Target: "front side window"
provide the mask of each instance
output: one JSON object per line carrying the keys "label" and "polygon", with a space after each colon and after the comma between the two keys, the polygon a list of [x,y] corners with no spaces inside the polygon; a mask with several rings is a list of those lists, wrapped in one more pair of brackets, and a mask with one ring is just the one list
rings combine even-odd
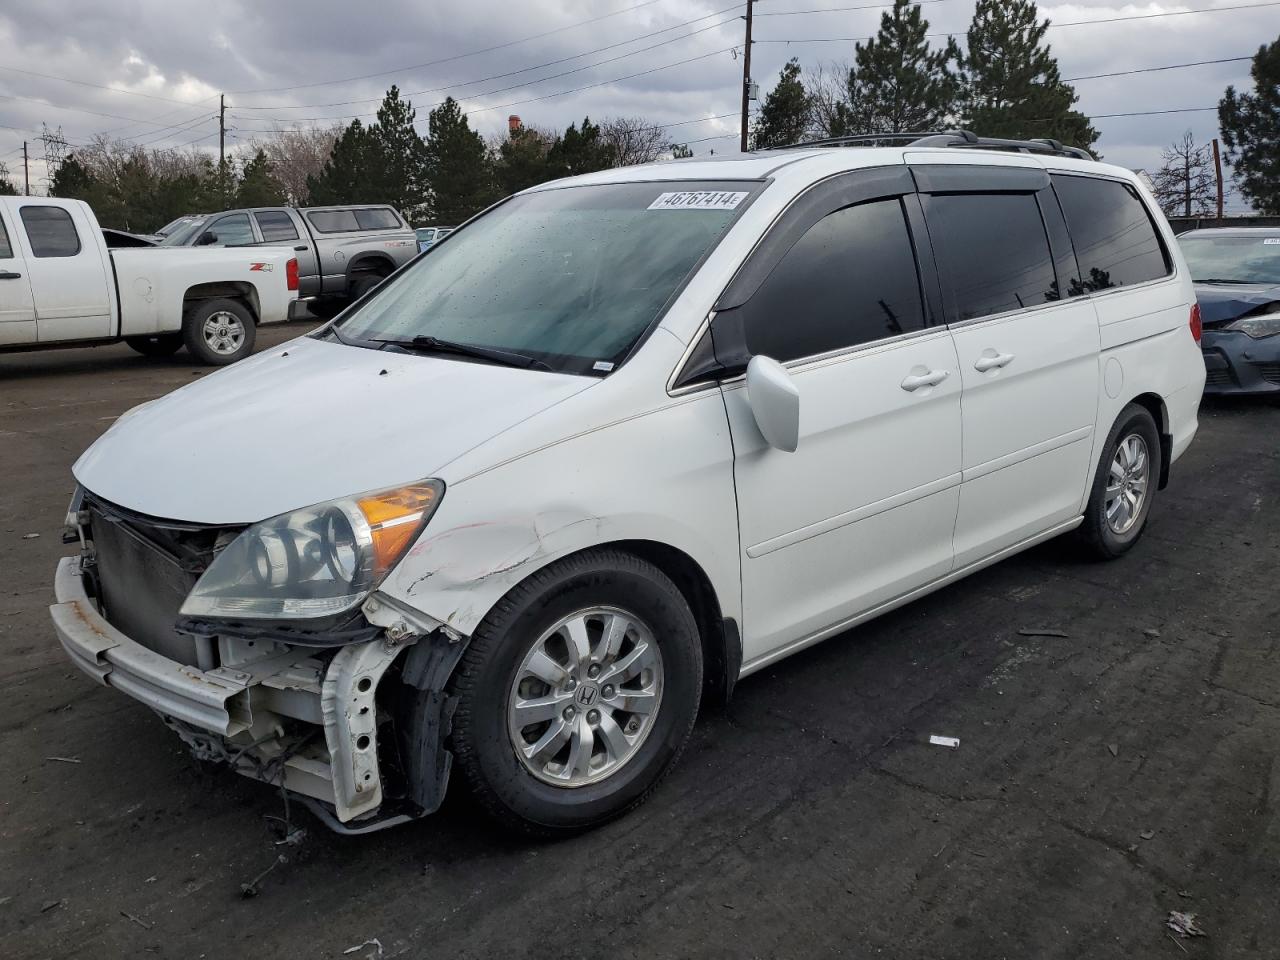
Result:
{"label": "front side window", "polygon": [[[248,215],[241,213],[218,218],[207,227],[206,233],[213,236],[212,244],[227,247],[253,245],[256,241]],[[206,244],[210,243],[202,233],[200,240]]]}
{"label": "front side window", "polygon": [[949,288],[953,321],[963,321],[1036,306],[1059,299],[1052,254],[1036,197],[1031,193],[934,194],[924,198],[929,231],[945,290]]}
{"label": "front side window", "polygon": [[20,213],[34,256],[38,258],[55,258],[75,256],[81,251],[81,244],[73,221],[68,211],[60,207],[27,205],[21,208]]}
{"label": "front side window", "polygon": [[1146,282],[1169,275],[1172,267],[1147,209],[1132,186],[1118,181],[1079,176],[1053,175],[1053,183],[1072,239],[1081,276],[1072,280],[1069,293],[1090,292]]}
{"label": "front side window", "polygon": [[580,373],[606,370],[621,360],[660,314],[698,263],[716,244],[759,186],[758,182],[692,183],[688,181],[580,186],[546,190],[514,197],[476,220],[449,242],[408,267],[335,327],[342,338],[363,345],[425,337],[528,355],[560,371]]}
{"label": "front side window", "polygon": [[291,217],[287,213],[280,211],[258,211],[254,215],[265,243],[272,243],[298,240],[298,234]]}
{"label": "front side window", "polygon": [[1267,235],[1260,232],[1251,236],[1231,235],[1180,236],[1179,243],[1194,281],[1198,283],[1263,284],[1280,284],[1280,232]]}
{"label": "front side window", "polygon": [[923,329],[925,321],[915,257],[901,201],[896,197],[852,206],[830,213],[811,227],[787,252],[749,301],[743,305],[743,329],[748,351],[784,362],[834,351]]}

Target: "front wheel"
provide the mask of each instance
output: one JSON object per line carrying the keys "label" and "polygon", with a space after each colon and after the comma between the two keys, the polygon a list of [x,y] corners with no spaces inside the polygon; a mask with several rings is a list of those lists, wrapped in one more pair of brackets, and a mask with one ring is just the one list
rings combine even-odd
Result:
{"label": "front wheel", "polygon": [[188,350],[193,356],[205,364],[219,366],[236,362],[252,353],[256,335],[254,319],[247,307],[238,301],[226,299],[210,299],[196,302],[188,308],[184,316],[182,335]]}
{"label": "front wheel", "polygon": [[1156,425],[1149,411],[1135,403],[1123,409],[1108,437],[1094,479],[1080,532],[1081,538],[1093,554],[1102,559],[1113,559],[1125,553],[1135,545],[1145,529],[1161,468],[1161,448]]}
{"label": "front wheel", "polygon": [[165,334],[161,335],[132,337],[125,338],[125,343],[131,348],[143,356],[154,357],[165,357],[173,355],[183,346],[182,336],[178,334]]}
{"label": "front wheel", "polygon": [[678,588],[657,567],[623,552],[602,550],[577,555],[533,575],[504,598],[475,631],[451,684],[457,700],[452,742],[456,759],[476,797],[497,820],[527,835],[558,836],[588,829],[622,814],[641,803],[674,763],[688,740],[698,708],[702,682],[701,643],[693,615]]}

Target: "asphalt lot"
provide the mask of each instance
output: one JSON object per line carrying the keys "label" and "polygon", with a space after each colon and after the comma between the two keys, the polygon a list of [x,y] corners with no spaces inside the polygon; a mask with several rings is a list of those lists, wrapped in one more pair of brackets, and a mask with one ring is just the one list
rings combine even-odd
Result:
{"label": "asphalt lot", "polygon": [[[1202,408],[1201,433],[1155,505],[1146,539],[1120,562],[1085,563],[1063,543],[1049,543],[745,680],[730,710],[703,716],[682,762],[645,808],[603,830],[560,844],[514,842],[472,811],[461,789],[433,819],[363,838],[337,838],[301,812],[308,834],[300,846],[276,846],[266,817],[282,813],[278,793],[227,773],[199,770],[150,711],[76,672],[57,645],[46,615],[74,458],[125,409],[207,374],[184,357],[147,361],[124,347],[0,356],[0,957],[378,957],[422,957],[755,957],[1088,958],[1280,957],[1280,765],[1280,600],[1280,404],[1215,403]],[[1164,924],[1170,910],[1193,912],[1208,936],[1175,943]],[[308,327],[263,329],[260,346],[276,344]],[[252,900],[239,889],[284,854]],[[958,750],[929,745],[930,734],[959,737]],[[1021,635],[1036,629],[1062,631],[1067,637]]]}

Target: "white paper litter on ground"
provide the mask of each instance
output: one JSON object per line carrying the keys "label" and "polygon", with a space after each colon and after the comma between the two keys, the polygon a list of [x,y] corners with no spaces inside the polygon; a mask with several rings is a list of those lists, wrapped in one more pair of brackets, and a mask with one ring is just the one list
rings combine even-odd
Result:
{"label": "white paper litter on ground", "polygon": [[942,746],[954,749],[959,748],[959,738],[935,735],[930,735],[930,744]]}

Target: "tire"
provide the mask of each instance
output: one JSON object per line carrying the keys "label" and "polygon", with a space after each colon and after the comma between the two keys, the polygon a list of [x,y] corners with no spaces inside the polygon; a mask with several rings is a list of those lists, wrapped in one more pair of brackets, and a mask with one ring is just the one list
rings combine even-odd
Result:
{"label": "tire", "polygon": [[381,283],[385,278],[379,275],[367,274],[358,274],[351,280],[348,290],[349,300],[353,302],[360,299]]}
{"label": "tire", "polygon": [[169,357],[183,347],[183,339],[181,334],[166,334],[147,337],[130,337],[125,339],[126,344],[141,355],[149,357]]}
{"label": "tire", "polygon": [[[1093,481],[1083,522],[1078,531],[1080,539],[1091,554],[1100,559],[1114,559],[1129,551],[1137,543],[1145,529],[1161,472],[1162,451],[1156,425],[1149,411],[1135,403],[1123,409],[1107,438]],[[1135,450],[1145,458],[1139,466],[1126,468],[1126,460],[1137,460]],[[1109,519],[1108,512],[1110,506],[1115,513]]]}
{"label": "tire", "polygon": [[213,299],[194,302],[184,314],[182,337],[191,355],[206,365],[221,366],[231,364],[251,354],[256,340],[256,327],[252,314],[244,304],[231,299]]}
{"label": "tire", "polygon": [[[527,836],[562,837],[589,829],[621,815],[641,804],[679,757],[690,736],[699,705],[703,668],[700,638],[693,615],[678,588],[656,566],[617,550],[596,550],[573,556],[533,575],[501,600],[475,631],[450,684],[458,705],[453,720],[452,745],[456,761],[479,803],[504,826]],[[576,665],[577,683],[562,673],[559,688],[536,678],[527,668],[535,648],[566,663],[574,662],[567,636],[584,610],[592,666]],[[521,728],[512,705],[525,700],[550,701],[551,718]],[[607,656],[606,626],[628,621],[613,660]],[[584,764],[573,765],[576,744],[590,744]],[[627,680],[626,664],[650,664],[644,671]],[[528,761],[517,754],[517,738],[534,756]],[[544,642],[543,637],[567,619],[571,622]],[[545,741],[554,745],[539,753],[534,748]],[[630,713],[618,705],[634,706],[641,712]]]}

